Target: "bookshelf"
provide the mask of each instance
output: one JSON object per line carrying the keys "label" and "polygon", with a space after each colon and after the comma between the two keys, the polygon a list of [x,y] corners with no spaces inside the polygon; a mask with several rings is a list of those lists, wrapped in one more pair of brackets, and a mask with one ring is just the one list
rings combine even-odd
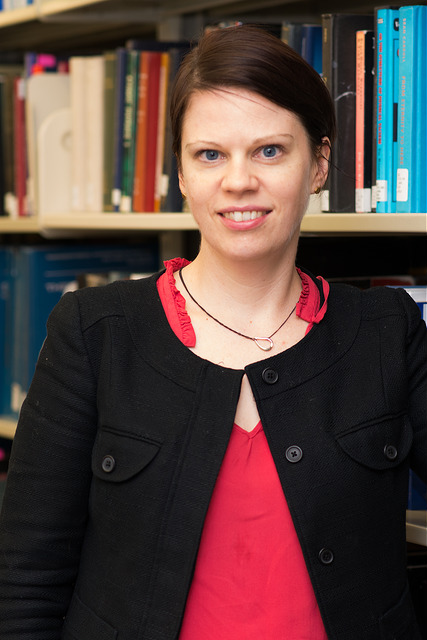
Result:
{"label": "bookshelf", "polygon": [[[0,51],[22,51],[39,48],[48,52],[81,49],[82,43],[95,48],[111,44],[115,45],[129,37],[155,37],[161,35],[164,39],[195,35],[204,23],[222,18],[231,19],[240,15],[245,17],[252,16],[254,20],[273,21],[284,16],[301,16],[318,20],[321,12],[338,11],[344,3],[331,1],[313,14],[313,3],[308,0],[295,0],[291,3],[280,0],[169,0],[35,0],[34,4],[24,8],[0,12]],[[21,219],[0,218],[0,236],[34,234],[48,238],[77,237],[107,234],[113,236],[119,231],[133,236],[137,233],[159,233],[170,232],[177,235],[198,229],[190,213],[146,213],[142,214],[80,213],[68,212]],[[318,199],[312,202],[302,224],[302,234],[320,237],[337,235],[362,236],[414,235],[427,237],[427,213],[413,214],[335,214],[321,213]],[[407,540],[427,547],[427,512],[407,512]],[[0,437],[13,438],[16,426],[15,420],[0,416]],[[358,4],[346,3],[344,11],[359,13],[372,12],[377,3],[372,0]],[[403,0],[400,5],[411,4],[410,0]]]}
{"label": "bookshelf", "polygon": [[[58,215],[50,214],[40,219],[33,217],[18,219],[0,218],[0,234],[36,233],[46,237],[59,237],[66,232],[78,232],[80,236],[86,232],[101,231],[109,232],[180,231],[197,230],[197,225],[190,213],[116,213],[92,213],[88,212],[78,213],[72,212]],[[301,227],[302,234],[345,235],[361,235],[368,234],[381,235],[394,234],[423,235],[427,234],[427,214],[383,214],[365,213],[343,214],[318,212],[314,213],[307,212]]]}

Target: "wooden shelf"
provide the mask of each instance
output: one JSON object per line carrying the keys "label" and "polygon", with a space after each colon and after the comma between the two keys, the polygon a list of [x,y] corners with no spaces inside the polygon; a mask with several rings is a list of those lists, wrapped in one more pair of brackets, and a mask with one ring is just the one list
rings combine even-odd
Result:
{"label": "wooden shelf", "polygon": [[11,234],[40,233],[40,227],[38,219],[34,217],[10,218],[6,216],[0,216],[0,234]]}
{"label": "wooden shelf", "polygon": [[16,429],[16,420],[11,418],[1,417],[0,420],[0,437],[9,439],[13,439]]}
{"label": "wooden shelf", "polygon": [[[181,231],[198,229],[193,217],[190,213],[92,213],[86,212],[44,216],[40,219],[33,217],[16,219],[0,218],[0,233],[39,233],[46,236],[72,232],[82,233],[96,231],[102,232],[161,231]],[[365,235],[410,234],[427,235],[427,214],[349,214],[307,213],[303,221],[301,230],[303,234],[328,235]]]}

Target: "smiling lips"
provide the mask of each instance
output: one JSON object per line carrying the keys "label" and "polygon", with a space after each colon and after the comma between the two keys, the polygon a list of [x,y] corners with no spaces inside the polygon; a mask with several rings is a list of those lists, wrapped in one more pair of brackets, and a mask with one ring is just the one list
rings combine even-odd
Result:
{"label": "smiling lips", "polygon": [[223,212],[221,215],[226,218],[235,222],[243,222],[253,220],[260,218],[268,213],[268,211],[261,211],[254,210],[250,211],[233,211]]}

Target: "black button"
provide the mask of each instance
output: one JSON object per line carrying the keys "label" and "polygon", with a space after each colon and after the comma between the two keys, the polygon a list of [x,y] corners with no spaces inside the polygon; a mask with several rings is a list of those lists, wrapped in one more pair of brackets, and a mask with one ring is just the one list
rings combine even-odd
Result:
{"label": "black button", "polygon": [[298,446],[294,445],[292,446],[287,448],[285,453],[286,457],[287,460],[292,463],[296,463],[300,461],[303,455],[302,449]]}
{"label": "black button", "polygon": [[108,473],[112,472],[114,468],[116,463],[114,457],[110,455],[107,455],[103,458],[101,466],[103,471],[107,473]]}
{"label": "black button", "polygon": [[395,460],[398,456],[398,452],[395,446],[391,445],[386,445],[384,448],[384,454],[387,459],[391,461]]}
{"label": "black button", "polygon": [[332,551],[328,549],[324,548],[319,552],[319,558],[322,563],[323,564],[328,565],[332,563],[334,559],[334,555]]}
{"label": "black button", "polygon": [[275,384],[278,380],[279,377],[278,372],[270,368],[266,368],[262,373],[262,379],[268,384]]}

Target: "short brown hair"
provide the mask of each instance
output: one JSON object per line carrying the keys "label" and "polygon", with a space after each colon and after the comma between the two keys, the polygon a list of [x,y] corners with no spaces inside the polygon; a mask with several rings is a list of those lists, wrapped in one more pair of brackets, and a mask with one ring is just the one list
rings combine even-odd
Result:
{"label": "short brown hair", "polygon": [[325,136],[333,142],[336,127],[334,107],[329,93],[319,74],[298,54],[289,46],[263,28],[251,25],[241,25],[234,27],[213,29],[202,36],[198,44],[185,57],[175,79],[171,97],[170,112],[173,137],[173,150],[180,168],[182,130],[184,117],[191,97],[195,92],[210,90],[226,87],[238,87],[255,92],[274,103],[296,114],[300,119],[309,137],[313,154],[317,153]]}

